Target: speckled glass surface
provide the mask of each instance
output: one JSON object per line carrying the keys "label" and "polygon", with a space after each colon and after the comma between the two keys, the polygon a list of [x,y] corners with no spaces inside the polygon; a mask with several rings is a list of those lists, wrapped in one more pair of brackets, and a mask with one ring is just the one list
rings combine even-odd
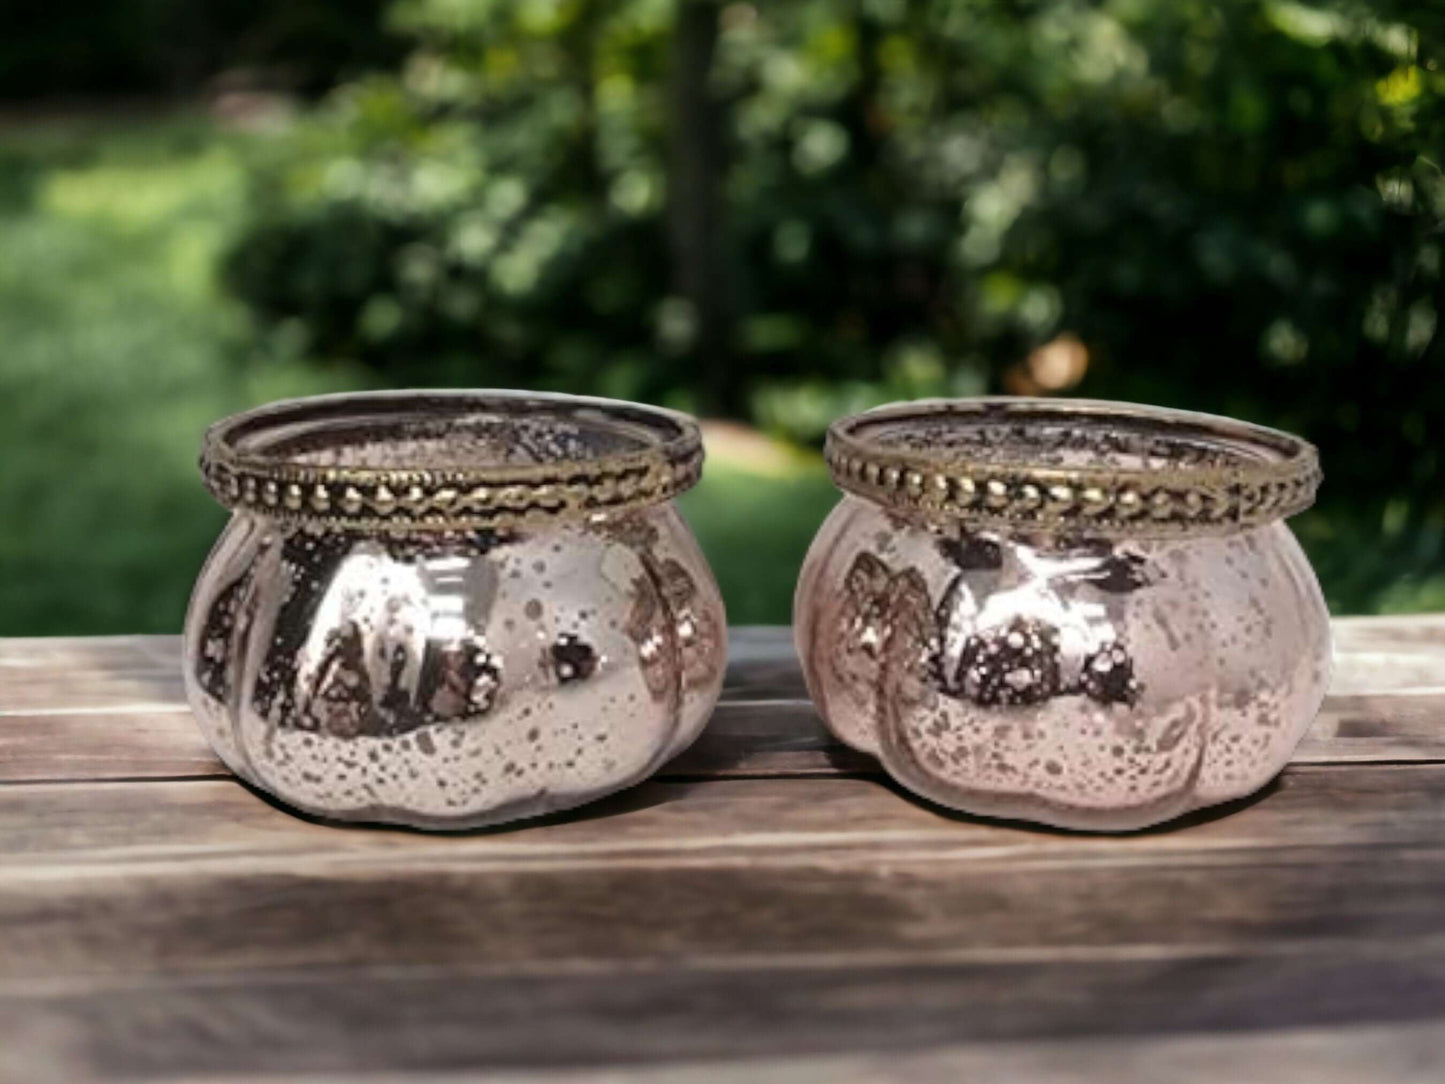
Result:
{"label": "speckled glass surface", "polygon": [[284,403],[219,423],[208,434],[201,461],[208,485],[234,512],[197,582],[185,628],[185,676],[190,703],[213,748],[236,774],[299,810],[334,819],[395,822],[430,828],[472,828],[576,806],[642,780],[697,737],[719,693],[725,666],[726,620],[715,580],[671,498],[697,478],[702,452],[694,423],[670,412],[599,400],[484,392],[341,396]]}
{"label": "speckled glass surface", "polygon": [[897,781],[937,802],[969,812],[1088,830],[1131,830],[1256,791],[1285,765],[1322,702],[1331,661],[1328,616],[1312,569],[1279,514],[1308,502],[1319,476],[1312,449],[1291,437],[1222,419],[1117,404],[976,400],[900,406],[841,423],[829,440],[830,467],[848,493],[821,529],[806,560],[795,600],[795,637],[810,691],[829,727],[848,744],[877,756]]}

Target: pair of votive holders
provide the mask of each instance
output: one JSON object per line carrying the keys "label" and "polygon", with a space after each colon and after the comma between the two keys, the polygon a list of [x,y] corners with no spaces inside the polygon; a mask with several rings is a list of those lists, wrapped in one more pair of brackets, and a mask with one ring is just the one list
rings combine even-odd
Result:
{"label": "pair of votive holders", "polygon": [[[698,737],[723,687],[727,624],[718,585],[673,499],[699,480],[704,452],[697,424],[683,414],[630,403],[534,393],[428,391],[330,396],[279,403],[220,421],[205,434],[201,463],[206,486],[233,514],[199,578],[185,625],[185,676],[190,704],[215,751],[238,776],[295,809],[325,818],[443,829],[480,827],[575,807],[644,780]],[[1284,766],[1321,704],[1330,665],[1329,619],[1314,574],[1283,519],[1310,505],[1321,475],[1313,446],[1281,432],[1209,415],[1098,401],[986,398],[894,404],[835,422],[824,453],[843,498],[815,537],[794,596],[794,636],[809,691],[829,729],[917,794],[966,812],[1089,830],[1131,830],[1256,791]]]}

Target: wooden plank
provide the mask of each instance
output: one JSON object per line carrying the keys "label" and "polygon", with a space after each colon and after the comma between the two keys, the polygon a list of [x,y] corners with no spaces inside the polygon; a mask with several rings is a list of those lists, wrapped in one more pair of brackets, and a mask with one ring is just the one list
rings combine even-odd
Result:
{"label": "wooden plank", "polygon": [[[835,967],[817,963],[700,968],[663,962],[622,973],[579,970],[541,974],[501,974],[450,967],[443,970],[347,969],[284,974],[257,972],[186,981],[148,981],[70,990],[0,994],[0,1069],[44,1068],[44,1079],[169,1079],[251,1074],[288,1079],[304,1074],[518,1070],[608,1069],[628,1074],[652,1063],[701,1068],[724,1059],[743,1072],[755,1058],[824,1057],[896,1067],[939,1047],[1088,1039],[1113,1045],[1202,1033],[1247,1041],[1265,1031],[1373,1029],[1438,1065],[1438,1025],[1445,1012],[1445,949],[1372,943],[1334,952],[1227,954],[1203,952],[1188,958],[1098,958]],[[1361,1080],[1390,1079],[1388,1058]],[[1234,1079],[1289,1079],[1259,1070]],[[42,1079],[16,1070],[13,1079]]]}
{"label": "wooden plank", "polygon": [[[177,704],[165,709],[0,716],[0,783],[229,776],[201,735],[186,707]],[[835,740],[807,700],[727,700],[720,703],[702,737],[659,772],[660,779],[799,775],[881,774],[876,760]],[[1407,693],[1330,697],[1295,757],[1296,764],[1445,760],[1445,697],[1411,695]]]}
{"label": "wooden plank", "polygon": [[0,716],[103,712],[108,713],[128,713],[177,710],[185,707],[185,696],[179,667],[107,671],[78,671],[62,674],[24,669],[13,669],[0,672]]}
{"label": "wooden plank", "polygon": [[0,715],[0,784],[49,780],[100,781],[132,778],[225,777],[230,774],[210,749],[187,708],[173,707],[133,712],[101,711],[79,713]]}
{"label": "wooden plank", "polygon": [[[646,1084],[683,1079],[698,1084],[870,1084],[999,1080],[1054,1084],[1107,1081],[1111,1084],[1200,1084],[1265,1079],[1275,1084],[1435,1084],[1445,1075],[1445,1024],[1428,1021],[1397,1025],[1345,1026],[1217,1035],[1138,1036],[950,1044],[905,1050],[678,1062],[613,1069],[558,1069],[487,1074],[497,1084],[545,1081],[556,1084]],[[471,1071],[366,1075],[367,1084],[432,1084],[476,1078]],[[352,1084],[355,1076],[344,1074],[308,1074],[290,1078],[294,1084]],[[237,1084],[267,1077],[227,1075],[206,1077],[209,1084]]]}
{"label": "wooden plank", "polygon": [[[173,668],[179,665],[181,639],[177,636],[134,635],[105,637],[0,638],[0,670],[26,667],[56,671]],[[1348,661],[1351,656],[1427,655],[1445,652],[1445,614],[1419,614],[1382,617],[1337,617],[1332,624],[1337,654]],[[730,662],[745,666],[788,658],[792,655],[791,630],[786,626],[736,626],[730,629]]]}
{"label": "wooden plank", "polygon": [[1330,695],[1305,740],[1295,753],[1294,764],[1359,763],[1375,761],[1445,761],[1445,688],[1438,693],[1405,688],[1357,695]]}
{"label": "wooden plank", "polygon": [[776,776],[832,776],[853,774],[883,776],[878,760],[841,743],[827,729],[809,700],[721,701],[700,738],[659,772],[657,778],[746,778]]}
{"label": "wooden plank", "polygon": [[[1259,1079],[1261,1072],[1274,1084],[1437,1084],[1445,1072],[1441,1051],[1443,1027],[1435,1022],[1411,1025],[1312,1029],[1224,1036],[1199,1035],[986,1043],[875,1053],[734,1059],[730,1061],[690,1061],[605,1069],[488,1072],[486,1079],[496,1084],[650,1084],[682,1080],[702,1084],[876,1084],[986,1080],[1030,1081],[1036,1084],[1075,1084],[1082,1081],[1108,1081],[1112,1084],[1200,1084]],[[366,1074],[367,1084],[444,1084],[477,1079],[474,1069]],[[355,1084],[355,1070],[340,1073],[287,1074],[290,1084]],[[206,1074],[208,1084],[248,1084],[275,1079],[266,1074]]]}
{"label": "wooden plank", "polygon": [[[186,706],[179,674],[179,637],[129,636],[125,637],[0,639],[0,783],[130,778],[225,777],[229,775],[200,734]],[[833,773],[837,759],[849,770],[877,770],[871,761],[831,741],[805,699],[786,702],[792,719],[774,739],[758,731],[759,715],[747,712],[731,721],[724,706],[702,746],[680,761],[669,774],[686,776],[724,770],[726,774]],[[768,703],[774,695],[806,697],[786,628],[757,627],[734,630],[725,700]],[[831,751],[818,754],[819,741]]]}
{"label": "wooden plank", "polygon": [[[1093,1067],[1115,1079],[1256,1079],[1250,1054],[1328,1067],[1339,1027],[1369,1033],[1378,1056],[1353,1061],[1362,1080],[1440,1079],[1445,993],[1445,767],[1440,761],[1440,692],[1425,681],[1445,642],[1445,618],[1419,628],[1393,621],[1346,623],[1343,675],[1302,755],[1322,763],[1293,767],[1260,798],[1130,837],[1080,836],[954,816],[904,795],[830,740],[800,695],[784,629],[737,631],[726,699],[704,739],[657,780],[577,812],[509,830],[450,835],[326,827],[288,814],[228,778],[165,781],[159,776],[217,772],[184,711],[84,700],[166,676],[175,640],[0,645],[0,798],[0,1079],[303,1078],[494,1068],[575,1079],[696,1076],[840,1080],[1003,1078]],[[77,678],[82,710],[6,715],[5,695],[64,689],[66,666]],[[14,781],[40,766],[86,785]],[[100,783],[140,764],[142,781]],[[1143,1043],[1153,1060],[1129,1061]]]}
{"label": "wooden plank", "polygon": [[124,635],[87,637],[16,637],[0,638],[0,676],[13,675],[26,670],[56,674],[87,671],[112,672],[129,669],[150,670],[162,667],[178,668],[180,656],[180,636]]}
{"label": "wooden plank", "polygon": [[[1427,659],[1445,657],[1445,613],[1383,617],[1348,617],[1335,619],[1332,624],[1340,674],[1382,687],[1400,687],[1403,678],[1411,683],[1438,684],[1440,671],[1403,669]],[[173,670],[179,667],[180,649],[179,636],[0,638],[0,677],[24,670],[48,674],[58,680],[57,692],[63,696],[63,679],[80,672],[113,673],[122,670]],[[739,691],[761,685],[768,699],[776,696],[767,684],[769,665],[780,665],[777,675],[788,683],[788,696],[802,694],[792,650],[791,630],[785,626],[741,626],[730,629],[730,687]],[[1394,658],[1403,665],[1392,668],[1387,660]]]}
{"label": "wooden plank", "polygon": [[[760,1080],[793,1084],[877,1084],[881,1082],[1029,1081],[1039,1084],[1091,1081],[1118,1084],[1205,1084],[1266,1079],[1274,1084],[1435,1084],[1445,1075],[1445,1024],[1431,1021],[1390,1026],[1343,1026],[1222,1035],[1185,1035],[983,1043],[870,1053],[680,1063],[647,1069],[629,1068],[625,1079],[640,1084],[685,1078],[698,1084],[757,1084]],[[546,1074],[545,1079],[562,1084],[608,1081],[617,1084],[620,1077],[602,1072],[565,1070]],[[340,1077],[307,1077],[300,1084],[342,1083]],[[501,1076],[502,1081],[538,1080],[532,1073]],[[389,1084],[387,1079],[368,1078],[368,1084]]]}
{"label": "wooden plank", "polygon": [[1348,652],[1375,649],[1389,650],[1438,649],[1445,641],[1445,613],[1423,613],[1377,616],[1356,616],[1336,618],[1331,623],[1337,650]]}
{"label": "wooden plank", "polygon": [[[831,735],[809,701],[721,702],[706,731],[694,745],[665,767],[658,777],[745,777],[775,775],[881,774],[877,760],[842,743]],[[1445,761],[1445,687],[1438,692],[1406,688],[1356,695],[1330,695],[1291,761],[1297,765]]]}
{"label": "wooden plank", "polygon": [[[228,777],[228,770],[216,759],[184,706],[162,711],[0,716],[0,783]],[[658,773],[660,779],[765,777],[769,776],[882,774],[876,760],[833,739],[807,701],[722,702],[701,738]],[[1297,764],[1355,763],[1445,760],[1445,709],[1431,698],[1378,696],[1329,699],[1316,725],[1294,756]]]}
{"label": "wooden plank", "polygon": [[[187,707],[182,704],[128,712],[112,711],[0,714],[0,785],[14,783],[192,777],[228,778],[230,774],[206,743]],[[702,737],[659,773],[659,778],[728,777],[795,775],[879,774],[875,760],[838,742],[827,731],[808,701],[726,701],[720,703]]]}
{"label": "wooden plank", "polygon": [[[522,965],[576,960],[632,964],[659,959],[768,960],[781,953],[834,959],[993,957],[1002,952],[1150,946],[1156,952],[1200,945],[1445,938],[1445,768],[1301,769],[1264,800],[1180,831],[1117,837],[1069,836],[947,817],[864,780],[770,780],[651,785],[582,815],[530,830],[441,837],[399,832],[334,831],[255,805],[249,814],[208,813],[210,783],[133,785],[124,799],[88,810],[89,796],[115,787],[14,787],[24,802],[7,810],[0,898],[0,980],[29,982],[65,976],[333,966]],[[166,798],[176,788],[192,791],[190,804]]]}
{"label": "wooden plank", "polygon": [[[98,639],[0,640],[0,782],[227,775],[194,726],[185,705],[178,676],[159,661],[179,653],[175,637],[124,637]],[[1336,623],[1340,650],[1331,694],[1295,759],[1304,764],[1445,760],[1445,616],[1343,620]],[[723,700],[701,739],[660,773],[660,778],[877,774],[877,763],[831,738],[808,701],[786,627],[753,627],[732,630],[732,653]]]}
{"label": "wooden plank", "polygon": [[724,699],[730,701],[785,701],[808,702],[808,694],[793,644],[792,629],[788,626],[745,626],[730,628],[728,669],[725,682]]}
{"label": "wooden plank", "polygon": [[1292,768],[1260,798],[1193,814],[1169,827],[1123,835],[1083,835],[956,815],[915,799],[882,780],[853,778],[712,780],[705,783],[652,781],[576,811],[500,829],[441,835],[386,828],[338,828],[294,815],[232,780],[25,785],[0,789],[0,879],[136,869],[164,872],[168,865],[213,866],[219,873],[328,867],[340,870],[382,868],[389,862],[451,866],[547,865],[767,860],[824,855],[930,855],[957,862],[1013,861],[1199,863],[1209,854],[1306,847],[1423,846],[1445,841],[1445,767],[1359,766],[1347,773],[1318,768]]}
{"label": "wooden plank", "polygon": [[[1435,1084],[1445,1073],[1445,1025],[1428,1022],[1391,1026],[1346,1026],[1223,1035],[1192,1035],[974,1043],[877,1052],[761,1057],[746,1055],[726,1061],[697,1059],[595,1069],[559,1068],[487,1072],[486,1079],[496,1084],[647,1084],[683,1080],[697,1084],[941,1084],[977,1080],[1031,1081],[1035,1084],[1077,1084],[1082,1081],[1108,1081],[1112,1084],[1200,1084],[1265,1079],[1275,1084]],[[451,1084],[479,1079],[474,1068],[365,1073],[366,1084]],[[287,1084],[355,1084],[357,1069],[338,1072],[286,1073]],[[271,1084],[274,1075],[234,1072],[206,1073],[207,1084]]]}

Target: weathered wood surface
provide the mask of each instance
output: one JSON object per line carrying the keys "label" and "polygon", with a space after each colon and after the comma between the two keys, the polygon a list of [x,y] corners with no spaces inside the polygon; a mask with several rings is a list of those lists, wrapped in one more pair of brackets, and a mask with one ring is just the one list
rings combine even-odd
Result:
{"label": "weathered wood surface", "polygon": [[725,699],[704,737],[651,782],[584,810],[514,829],[447,835],[327,826],[290,815],[232,779],[206,749],[183,704],[174,637],[0,641],[0,1080],[128,1079],[453,1080],[492,1070],[510,1079],[605,1080],[1158,1079],[1445,1080],[1445,616],[1340,620],[1332,695],[1294,765],[1258,798],[1142,834],[1089,837],[951,815],[900,793],[866,758],[832,742],[810,709],[784,629],[736,629]]}

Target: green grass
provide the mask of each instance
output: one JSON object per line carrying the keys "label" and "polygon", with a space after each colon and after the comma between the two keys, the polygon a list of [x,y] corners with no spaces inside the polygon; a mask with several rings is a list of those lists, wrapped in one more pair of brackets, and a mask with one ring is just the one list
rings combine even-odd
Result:
{"label": "green grass", "polygon": [[790,622],[793,592],[800,566],[813,535],[839,497],[821,463],[800,466],[791,478],[751,473],[714,456],[709,459],[702,482],[681,500],[682,508],[709,559],[724,596],[731,624]]}
{"label": "green grass", "polygon": [[7,200],[0,208],[0,500],[0,634],[31,634],[174,630],[179,626],[190,582],[224,517],[198,487],[194,465],[199,433],[218,414],[276,391],[298,392],[323,383],[297,367],[271,372],[248,340],[246,315],[222,297],[213,278],[215,259],[239,218],[242,171],[233,147],[190,122],[178,121],[151,128],[94,131],[83,127],[6,135],[0,161]]}
{"label": "green grass", "polygon": [[[200,487],[195,465],[200,434],[209,420],[267,399],[359,386],[360,374],[310,365],[282,342],[261,341],[244,310],[216,282],[216,261],[243,221],[246,141],[194,119],[175,118],[139,125],[67,125],[0,132],[0,585],[0,635],[176,631],[193,580],[225,517]],[[793,471],[754,473],[716,457],[685,507],[712,562],[735,622],[787,621],[794,578],[808,539],[836,497],[820,466],[801,457]]]}

